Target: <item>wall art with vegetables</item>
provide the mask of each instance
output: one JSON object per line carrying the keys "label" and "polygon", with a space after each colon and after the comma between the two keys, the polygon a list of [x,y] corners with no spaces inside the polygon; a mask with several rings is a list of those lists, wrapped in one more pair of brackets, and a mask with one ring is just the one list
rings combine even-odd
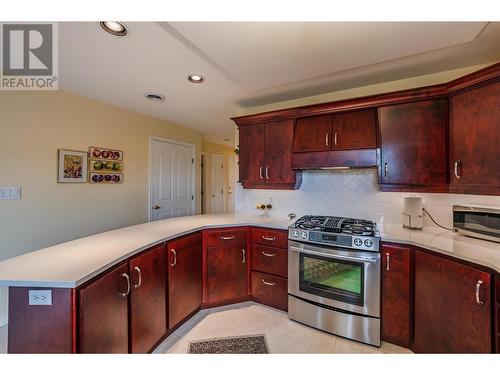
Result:
{"label": "wall art with vegetables", "polygon": [[[88,180],[90,183],[111,184],[116,184],[123,183],[123,172],[124,168],[123,157],[123,151],[115,150],[99,147],[89,147],[89,152],[73,152],[69,156],[67,150],[59,150],[59,182],[86,182],[87,172],[88,174]],[[68,162],[74,159],[79,162],[78,167],[73,164]],[[78,161],[74,158],[78,155]]]}

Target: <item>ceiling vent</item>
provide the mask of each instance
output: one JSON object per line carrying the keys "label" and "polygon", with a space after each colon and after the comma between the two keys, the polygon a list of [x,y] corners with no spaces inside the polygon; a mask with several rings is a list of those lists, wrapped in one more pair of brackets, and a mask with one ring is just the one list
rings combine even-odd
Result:
{"label": "ceiling vent", "polygon": [[165,96],[160,94],[152,93],[148,93],[144,94],[144,96],[145,98],[152,101],[159,102],[165,101]]}

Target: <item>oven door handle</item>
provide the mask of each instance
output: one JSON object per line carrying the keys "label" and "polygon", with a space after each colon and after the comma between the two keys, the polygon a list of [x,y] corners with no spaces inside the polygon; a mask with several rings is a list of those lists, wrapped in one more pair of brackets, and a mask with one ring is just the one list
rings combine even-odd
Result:
{"label": "oven door handle", "polygon": [[375,258],[358,257],[352,256],[336,255],[322,252],[318,252],[306,250],[298,247],[293,246],[289,246],[289,250],[295,251],[295,252],[308,254],[312,255],[316,255],[323,256],[329,258],[335,259],[339,259],[364,262],[375,263],[380,260],[378,259],[380,258],[373,259]]}

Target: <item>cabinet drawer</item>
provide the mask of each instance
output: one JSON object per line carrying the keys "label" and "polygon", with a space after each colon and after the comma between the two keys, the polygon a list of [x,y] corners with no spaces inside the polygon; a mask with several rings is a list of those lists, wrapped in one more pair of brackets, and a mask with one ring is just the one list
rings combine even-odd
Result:
{"label": "cabinet drawer", "polygon": [[252,268],[253,270],[279,276],[286,278],[287,277],[288,261],[288,250],[286,249],[271,247],[258,244],[252,244]]}
{"label": "cabinet drawer", "polygon": [[236,228],[235,229],[213,230],[208,230],[206,234],[207,246],[210,247],[224,247],[241,246],[246,247],[246,229]]}
{"label": "cabinet drawer", "polygon": [[251,275],[251,288],[253,300],[259,303],[287,311],[288,309],[287,279],[255,271],[253,271]]}
{"label": "cabinet drawer", "polygon": [[264,245],[283,248],[288,248],[288,232],[284,231],[261,228],[252,228],[251,235],[251,239],[252,243],[262,244]]}

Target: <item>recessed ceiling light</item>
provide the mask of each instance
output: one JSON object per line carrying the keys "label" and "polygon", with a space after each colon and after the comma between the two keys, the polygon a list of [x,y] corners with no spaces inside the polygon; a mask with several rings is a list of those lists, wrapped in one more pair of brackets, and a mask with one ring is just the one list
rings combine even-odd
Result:
{"label": "recessed ceiling light", "polygon": [[145,93],[144,96],[147,99],[153,101],[160,102],[165,100],[165,96],[160,94],[152,93]]}
{"label": "recessed ceiling light", "polygon": [[101,21],[100,24],[101,28],[107,32],[113,35],[118,36],[123,36],[127,35],[127,29],[122,23],[115,21]]}
{"label": "recessed ceiling light", "polygon": [[192,74],[188,76],[188,81],[192,83],[203,83],[205,80],[206,79],[202,76],[198,74]]}

